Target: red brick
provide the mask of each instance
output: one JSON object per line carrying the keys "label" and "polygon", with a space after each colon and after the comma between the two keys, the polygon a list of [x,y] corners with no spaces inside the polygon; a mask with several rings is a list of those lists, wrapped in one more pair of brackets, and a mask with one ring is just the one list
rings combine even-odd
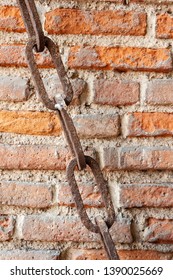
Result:
{"label": "red brick", "polygon": [[120,185],[119,198],[119,205],[124,208],[141,207],[173,207],[173,185],[168,183],[161,183],[157,184],[128,184]]}
{"label": "red brick", "polygon": [[148,221],[148,225],[144,232],[144,237],[145,241],[155,243],[173,243],[173,220],[165,219],[160,219],[150,218]]}
{"label": "red brick", "polygon": [[[30,215],[25,217],[22,228],[23,238],[24,240],[37,241],[46,241],[50,242],[51,241],[55,242],[62,241],[89,242],[98,241],[100,240],[98,235],[91,232],[86,229],[81,222],[79,218],[74,216],[70,217],[55,216],[51,215]],[[130,230],[130,221],[124,218],[119,218],[114,224],[111,229],[111,233],[114,241],[116,242],[127,243],[132,243],[132,238]]]}
{"label": "red brick", "polygon": [[46,184],[42,183],[33,183],[21,182],[1,181],[0,184],[0,190],[1,194],[0,199],[0,204],[5,205],[22,207],[39,208],[45,208],[51,206],[52,196],[52,192],[50,188]]}
{"label": "red brick", "polygon": [[107,256],[104,250],[100,249],[72,249],[74,248],[67,250],[66,254],[65,254],[63,259],[72,260],[106,260],[107,258]]}
{"label": "red brick", "polygon": [[140,90],[139,84],[137,82],[123,81],[118,80],[114,79],[99,79],[94,81],[94,103],[104,105],[118,106],[131,105],[136,103],[139,102],[139,98]]}
{"label": "red brick", "polygon": [[173,170],[173,149],[170,148],[165,146],[151,147],[144,147],[135,146],[133,147],[129,147],[119,148],[119,149],[111,147],[112,148],[104,148],[103,150],[102,169],[109,171],[113,171],[118,169],[127,170]]}
{"label": "red brick", "polygon": [[162,13],[157,15],[157,25],[156,30],[157,34],[157,38],[166,39],[172,39],[173,37],[173,32],[172,28],[173,22],[173,15],[171,15],[167,13]]}
{"label": "red brick", "polygon": [[15,249],[17,250],[1,250],[0,253],[0,260],[58,260],[59,258],[59,252],[54,250],[21,250]]}
{"label": "red brick", "polygon": [[68,63],[70,68],[80,69],[109,70],[114,70],[127,71],[131,70],[136,71],[149,71],[149,72],[153,71],[160,72],[168,72],[172,71],[172,63],[171,54],[170,50],[165,48],[159,49],[144,48],[130,47],[103,47],[99,46],[93,47],[89,46],[83,47],[85,46],[75,46],[71,48]]}
{"label": "red brick", "polygon": [[64,149],[57,146],[45,145],[5,145],[1,144],[0,147],[0,169],[15,170],[51,170],[64,170],[66,167],[66,162],[67,150]]}
{"label": "red brick", "polygon": [[55,136],[53,135],[59,136],[61,133],[61,127],[60,122],[58,117],[55,113],[49,112],[44,112],[22,111],[8,111],[2,110],[4,111],[0,111],[0,132],[13,133],[23,134],[34,135],[50,135]]}
{"label": "red brick", "polygon": [[[172,105],[173,103],[173,96],[172,91],[173,85],[173,81],[172,79],[168,80],[164,80],[159,79],[149,82],[146,95],[146,103],[152,105]],[[163,93],[164,91],[164,95]]]}
{"label": "red brick", "polygon": [[[89,184],[81,185],[81,183],[79,184],[79,188],[83,201],[84,205],[87,207],[103,207],[104,205],[98,187],[92,184]],[[71,190],[69,185],[68,184],[64,184],[58,187],[58,204],[60,205],[64,205],[72,207],[76,206],[75,205],[75,203],[71,194]]]}
{"label": "red brick", "polygon": [[96,114],[94,115],[79,115],[74,117],[74,123],[77,130],[78,135],[82,138],[104,138],[115,137],[119,135],[120,129],[120,119],[118,115],[117,114],[103,115]]}
{"label": "red brick", "polygon": [[121,260],[168,260],[172,259],[173,254],[171,253],[164,253],[154,250],[122,250],[118,251]]}
{"label": "red brick", "polygon": [[19,102],[28,100],[31,94],[29,90],[28,81],[27,79],[19,77],[9,76],[0,76],[0,101]]}
{"label": "red brick", "polygon": [[1,6],[0,9],[0,30],[8,32],[17,32],[21,33],[25,31],[25,27],[24,26],[23,21],[20,14],[19,8],[12,6]]}
{"label": "red brick", "polygon": [[14,231],[15,221],[13,217],[5,215],[0,215],[0,239],[1,243],[3,241],[7,241],[11,239],[13,235]]}
{"label": "red brick", "polygon": [[144,36],[146,33],[146,20],[147,18],[145,13],[134,11],[128,11],[118,10],[114,11],[110,10],[106,10],[100,11],[94,10],[88,11],[90,10],[68,9],[55,9],[55,10],[48,12],[46,16],[45,28],[49,34],[79,34],[102,35],[125,35]]}
{"label": "red brick", "polygon": [[[26,61],[25,52],[25,45],[20,44],[16,45],[8,44],[10,45],[5,44],[4,45],[0,45],[0,66],[5,67],[28,67],[28,65]],[[36,53],[35,55],[35,59],[37,63],[38,67],[45,68],[50,68],[54,67],[53,63],[52,62],[48,51],[46,49],[42,54]]]}
{"label": "red brick", "polygon": [[[118,254],[119,254],[121,260],[168,260],[172,259],[173,253],[163,253],[158,251],[150,250],[118,250]],[[108,259],[104,250],[100,249],[70,249],[66,252],[65,257],[65,259],[70,260],[106,260]]]}
{"label": "red brick", "polygon": [[130,113],[126,115],[125,115],[122,129],[123,129],[125,138],[127,136],[133,137],[138,136],[169,136],[173,135],[173,114],[169,113],[165,113],[157,112],[152,113],[142,112],[144,113],[138,112],[134,112],[136,113]]}

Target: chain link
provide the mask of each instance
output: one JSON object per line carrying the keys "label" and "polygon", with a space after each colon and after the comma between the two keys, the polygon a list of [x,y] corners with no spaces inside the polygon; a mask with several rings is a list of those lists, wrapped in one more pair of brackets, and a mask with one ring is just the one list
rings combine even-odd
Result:
{"label": "chain link", "polygon": [[[100,236],[109,259],[119,259],[114,243],[109,232],[110,227],[112,226],[116,218],[116,217],[107,182],[104,179],[100,168],[97,162],[91,157],[84,155],[81,144],[72,120],[65,109],[65,106],[70,104],[73,97],[73,90],[69,79],[66,73],[58,48],[51,39],[44,35],[41,24],[35,4],[33,0],[18,0],[18,2],[25,25],[29,35],[29,40],[26,47],[26,57],[34,82],[37,91],[43,104],[49,109],[57,112],[68,144],[72,154],[73,158],[67,166],[67,178],[80,218],[85,227],[90,231],[100,234]],[[94,224],[88,216],[74,175],[74,171],[77,165],[79,170],[84,170],[88,164],[94,176],[97,185],[100,191],[101,195],[107,215],[106,221],[99,217],[96,217]],[[64,97],[55,96],[54,100],[50,99],[47,93],[36,63],[33,51],[34,47],[37,52],[41,52],[46,48],[49,52],[56,69],[64,91]]]}

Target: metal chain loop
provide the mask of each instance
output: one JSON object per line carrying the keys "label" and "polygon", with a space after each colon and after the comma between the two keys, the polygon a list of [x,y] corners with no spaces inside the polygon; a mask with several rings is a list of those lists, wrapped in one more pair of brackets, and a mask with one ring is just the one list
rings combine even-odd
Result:
{"label": "metal chain loop", "polygon": [[[85,227],[92,232],[100,234],[100,236],[109,259],[119,259],[114,243],[109,233],[109,229],[113,224],[116,217],[107,182],[104,179],[100,167],[94,159],[88,156],[84,155],[81,144],[72,120],[64,108],[64,105],[69,105],[73,97],[73,90],[65,70],[58,48],[51,39],[45,36],[43,31],[34,0],[17,0],[25,23],[26,28],[29,34],[29,40],[26,47],[26,57],[35,85],[37,91],[43,103],[48,109],[56,111],[58,113],[65,136],[73,157],[74,157],[70,162],[67,168],[67,179],[71,188],[72,195],[74,199],[80,218]],[[74,175],[74,171],[77,165],[79,170],[84,170],[88,164],[93,174],[100,192],[107,214],[107,220],[105,221],[101,218],[97,217],[94,221],[97,223],[93,223],[88,216]],[[64,96],[59,97],[55,96],[54,100],[50,99],[47,93],[36,63],[33,50],[35,48],[37,52],[42,52],[46,47],[49,52],[56,69],[63,88]]]}
{"label": "metal chain loop", "polygon": [[[35,45],[36,42],[34,38],[31,38],[28,43],[26,47],[26,57],[35,85],[35,86],[40,97],[42,101],[47,108],[51,110],[57,110],[55,104],[56,106],[56,101],[54,101],[50,100],[48,96],[41,77],[34,57],[33,49]],[[45,45],[49,52],[56,69],[63,88],[64,94],[64,99],[67,105],[70,103],[73,97],[73,90],[70,82],[67,76],[58,48],[50,38],[46,37],[45,38]]]}
{"label": "metal chain loop", "polygon": [[[85,155],[85,159],[86,163],[91,169],[96,181],[98,187],[100,191],[103,202],[106,209],[107,215],[107,219],[106,223],[109,229],[112,226],[115,220],[115,213],[114,209],[108,189],[108,185],[106,181],[104,180],[103,175],[98,164],[92,157],[86,156]],[[93,224],[93,223],[89,218],[87,214],[80,194],[79,189],[76,182],[74,174],[74,170],[77,164],[77,159],[72,159],[74,160],[71,160],[67,168],[67,179],[69,184],[71,188],[72,193],[78,212],[79,215],[82,221],[86,228],[93,232],[97,233],[101,232],[100,231],[97,225]]]}

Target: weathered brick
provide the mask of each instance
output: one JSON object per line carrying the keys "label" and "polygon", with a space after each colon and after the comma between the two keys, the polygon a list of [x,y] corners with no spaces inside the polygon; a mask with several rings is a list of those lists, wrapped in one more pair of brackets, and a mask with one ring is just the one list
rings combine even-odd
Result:
{"label": "weathered brick", "polygon": [[128,184],[120,185],[119,196],[119,204],[120,206],[125,208],[140,207],[173,207],[173,184],[169,183],[159,183],[157,184]]}
{"label": "weathered brick", "polygon": [[[118,254],[119,254],[121,260],[167,260],[172,259],[173,253],[163,253],[158,251],[150,250],[118,250]],[[70,249],[66,252],[65,259],[72,260],[106,260],[108,259],[104,250],[100,249]]]}
{"label": "weathered brick", "polygon": [[152,250],[122,250],[118,251],[121,260],[168,260],[172,259],[173,253],[163,253],[158,251]]}
{"label": "weathered brick", "polygon": [[142,146],[144,147],[135,146],[134,147],[112,148],[114,147],[108,148],[103,148],[102,155],[102,169],[109,171],[113,171],[118,169],[129,170],[173,170],[173,149],[170,148],[165,146],[150,147]]}
{"label": "weathered brick", "polygon": [[165,219],[160,219],[150,218],[148,221],[148,225],[145,230],[144,233],[144,240],[148,242],[157,243],[173,243],[173,220]]}
{"label": "weathered brick", "polygon": [[[0,45],[0,66],[5,67],[28,67],[28,65],[26,61],[25,50],[25,45],[20,44],[16,45],[8,44],[10,45],[5,44],[4,45]],[[35,55],[35,59],[37,63],[38,67],[43,68],[50,68],[54,67],[49,53],[46,49],[43,53],[36,53]]]}
{"label": "weathered brick", "polygon": [[157,38],[166,39],[172,39],[173,37],[173,32],[172,28],[173,22],[173,15],[171,15],[167,13],[162,13],[157,15],[157,21],[156,25],[157,27],[156,28]]}
{"label": "weathered brick", "polygon": [[78,135],[83,138],[102,138],[115,137],[119,135],[120,129],[120,119],[118,115],[117,114],[103,115],[96,114],[94,115],[79,115],[74,117],[74,123],[77,130]]}
{"label": "weathered brick", "polygon": [[0,215],[0,241],[7,241],[11,239],[13,235],[14,231],[15,221],[13,217],[12,216],[4,215]]}
{"label": "weathered brick", "polygon": [[107,256],[104,250],[100,249],[76,249],[70,248],[66,253],[63,259],[72,260],[106,260],[107,258]]}
{"label": "weathered brick", "polygon": [[139,83],[135,82],[127,81],[122,81],[115,79],[99,79],[94,81],[94,103],[104,105],[118,106],[131,105],[136,103],[139,102],[140,94],[140,90]]}
{"label": "weathered brick", "polygon": [[172,63],[171,54],[170,50],[165,48],[159,49],[144,48],[134,47],[105,47],[97,46],[93,47],[89,46],[75,46],[71,48],[68,63],[69,67],[77,69],[112,70],[129,71],[127,70],[140,71],[145,71],[168,72],[172,71]]}
{"label": "weathered brick", "polygon": [[[26,240],[49,241],[55,241],[53,242],[62,241],[88,242],[96,241],[100,241],[99,236],[87,230],[81,222],[78,217],[69,217],[56,216],[50,215],[35,215],[25,216],[22,228],[23,239]],[[130,221],[124,218],[119,218],[114,224],[111,229],[111,233],[114,241],[116,242],[127,243],[132,243],[132,238],[130,230]]]}
{"label": "weathered brick", "polygon": [[54,250],[21,250],[15,249],[17,250],[1,250],[0,253],[0,260],[58,260],[59,258],[59,252]]}
{"label": "weathered brick", "polygon": [[9,76],[0,76],[0,101],[8,101],[17,102],[24,101],[28,100],[31,94],[29,90],[28,81],[27,79],[19,77]]}
{"label": "weathered brick", "polygon": [[45,208],[50,206],[51,205],[52,197],[52,191],[48,186],[47,184],[41,183],[33,183],[21,182],[1,181],[0,184],[0,204],[5,205],[24,207],[37,208]]}
{"label": "weathered brick", "polygon": [[45,145],[6,145],[0,144],[0,169],[15,170],[35,170],[64,170],[66,167],[66,158],[68,153],[66,149],[58,147],[59,146]]}
{"label": "weathered brick", "polygon": [[124,136],[124,137],[128,136],[132,137],[139,136],[169,136],[173,135],[173,114],[169,113],[156,112],[152,113],[142,112],[144,113],[138,112],[134,112],[136,113],[130,113],[124,116],[123,126],[122,128]]}
{"label": "weathered brick", "polygon": [[1,6],[0,9],[0,30],[8,32],[17,32],[21,33],[25,31],[25,29],[23,21],[20,14],[19,8],[18,8],[14,6]]}
{"label": "weathered brick", "polygon": [[59,119],[57,115],[53,113],[49,112],[45,112],[23,111],[8,111],[2,110],[4,111],[0,111],[0,132],[15,133],[21,134],[36,135],[55,135],[57,136],[61,134],[61,127]]}
{"label": "weathered brick", "polygon": [[[88,184],[83,185],[79,184],[79,188],[83,201],[84,205],[87,207],[103,207],[104,205],[102,200],[101,195],[97,186],[88,183]],[[71,207],[75,206],[75,203],[71,194],[71,190],[69,185],[68,184],[64,184],[58,187],[58,204],[61,205],[71,206]]]}
{"label": "weathered brick", "polygon": [[146,13],[134,11],[124,11],[120,10],[112,11],[106,10],[100,11],[94,10],[88,11],[90,10],[68,9],[56,9],[49,12],[46,15],[45,29],[51,34],[79,34],[102,35],[125,35],[144,36],[146,33],[146,18],[147,20]]}
{"label": "weathered brick", "polygon": [[173,81],[172,79],[168,80],[156,79],[158,80],[154,80],[148,83],[148,86],[146,94],[146,102],[147,104],[156,105],[172,105],[173,103],[173,96],[172,91],[173,85]]}

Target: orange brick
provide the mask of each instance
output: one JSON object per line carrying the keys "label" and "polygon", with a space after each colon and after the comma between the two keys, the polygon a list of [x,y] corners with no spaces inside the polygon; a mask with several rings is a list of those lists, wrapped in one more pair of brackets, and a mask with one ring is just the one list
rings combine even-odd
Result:
{"label": "orange brick", "polygon": [[57,136],[61,134],[61,127],[58,116],[56,114],[48,112],[42,112],[20,111],[0,111],[0,132],[16,133],[20,134],[37,135],[55,135]]}
{"label": "orange brick", "polygon": [[19,8],[12,6],[1,6],[0,9],[0,30],[8,32],[17,32],[21,33],[26,31],[25,30],[24,24],[22,18],[20,14]]}
{"label": "orange brick", "polygon": [[171,15],[166,13],[162,13],[158,15],[157,16],[157,25],[156,30],[157,34],[157,38],[166,39],[172,39],[173,37],[173,32],[172,28],[173,24],[173,15]]}
{"label": "orange brick", "polygon": [[162,48],[163,49],[136,48],[138,47],[104,47],[98,46],[94,47],[88,46],[87,47],[81,46],[75,46],[71,48],[68,64],[70,68],[80,69],[109,70],[115,70],[126,71],[130,70],[137,71],[145,71],[168,72],[172,71],[172,62],[170,50]]}
{"label": "orange brick", "polygon": [[165,219],[161,219],[149,218],[148,221],[148,225],[145,230],[144,233],[144,237],[145,241],[155,243],[173,243],[173,220]]}
{"label": "orange brick", "polygon": [[140,207],[158,207],[162,208],[167,207],[173,207],[173,185],[170,183],[161,183],[157,184],[128,184],[120,185],[119,198],[119,204],[120,206],[125,208]]}
{"label": "orange brick", "polygon": [[45,29],[51,34],[79,34],[102,35],[125,35],[144,36],[146,33],[146,13],[139,12],[135,11],[125,11],[121,10],[111,11],[106,10],[102,11],[92,10],[66,9],[57,9],[47,13],[46,16]]}
{"label": "orange brick", "polygon": [[137,112],[135,113],[130,113],[128,114],[124,117],[125,121],[123,122],[123,126],[124,136],[128,136],[132,137],[137,136],[169,136],[173,135],[173,114],[169,113],[162,113],[158,112],[150,113],[143,112],[145,113]]}

